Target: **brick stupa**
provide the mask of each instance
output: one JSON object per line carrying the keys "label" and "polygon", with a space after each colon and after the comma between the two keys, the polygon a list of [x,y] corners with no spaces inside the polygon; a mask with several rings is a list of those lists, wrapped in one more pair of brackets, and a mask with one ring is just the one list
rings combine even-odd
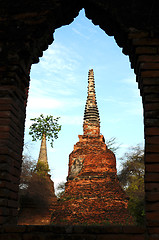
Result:
{"label": "brick stupa", "polygon": [[79,224],[110,224],[128,224],[132,223],[132,219],[127,210],[128,200],[118,181],[116,167],[116,161],[114,153],[108,149],[105,143],[103,135],[100,134],[100,122],[99,113],[96,100],[94,77],[93,69],[90,69],[88,77],[88,92],[84,115],[83,130],[83,135],[79,135],[79,139],[69,157],[69,168],[67,181],[65,185],[65,193],[59,201],[59,207],[53,212],[52,219],[52,223]]}
{"label": "brick stupa", "polygon": [[27,190],[27,194],[25,197],[25,202],[23,199],[23,205],[20,210],[18,220],[18,224],[21,225],[46,225],[50,223],[52,209],[56,206],[57,200],[54,189],[54,183],[51,179],[51,175],[47,172],[49,172],[49,167],[47,155],[47,154],[46,138],[44,134],[43,136],[40,149],[38,161],[36,166],[36,170],[32,175],[32,177]]}

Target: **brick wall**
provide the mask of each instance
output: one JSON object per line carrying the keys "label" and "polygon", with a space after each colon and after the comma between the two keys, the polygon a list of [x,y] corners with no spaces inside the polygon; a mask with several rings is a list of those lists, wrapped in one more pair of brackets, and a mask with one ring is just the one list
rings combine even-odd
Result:
{"label": "brick wall", "polygon": [[[129,55],[132,68],[134,68],[141,93],[143,103],[145,132],[145,162],[146,170],[145,179],[146,201],[146,217],[147,221],[146,230],[150,240],[159,239],[159,177],[159,124],[158,120],[159,112],[159,37],[158,16],[159,5],[158,1],[148,1],[143,3],[137,0],[132,1],[128,4],[124,1],[100,1],[90,0],[82,1],[78,0],[56,1],[48,0],[45,3],[37,0],[33,0],[31,5],[28,0],[22,3],[17,0],[15,5],[15,1],[0,1],[0,63],[0,133],[0,186],[1,190],[0,211],[0,224],[8,223],[12,222],[16,223],[18,186],[20,171],[23,137],[25,113],[24,101],[26,102],[25,92],[29,81],[29,70],[32,63],[36,63],[43,52],[53,40],[52,34],[55,29],[63,25],[71,23],[78,13],[81,8],[85,7],[87,17],[92,19],[93,23],[98,25],[108,34],[115,37],[117,44],[122,48],[124,53]],[[45,232],[45,236],[51,234],[48,229],[44,228],[23,227],[0,228],[3,233],[0,237],[2,239],[21,239],[21,235],[25,239],[32,239],[35,235],[37,239],[43,238],[41,232]],[[123,228],[122,233],[119,228],[111,228],[112,233],[104,232],[100,235],[94,233],[97,239],[131,239],[135,237],[138,239],[143,239],[143,232],[137,236],[138,232],[135,228]],[[55,232],[60,231],[64,233],[62,229],[57,228]],[[70,238],[76,235],[67,234]]]}
{"label": "brick wall", "polygon": [[3,66],[0,70],[0,79],[1,77],[0,86],[0,224],[10,223],[14,223],[16,222],[18,202],[18,194],[21,164],[24,129],[25,113],[26,95],[25,90],[28,85],[28,81],[27,76],[23,68],[15,64],[13,65]]}
{"label": "brick wall", "polygon": [[61,197],[55,209],[53,209],[52,216],[52,224],[62,224],[64,223],[69,224],[118,224],[133,224],[134,221],[127,208],[128,202],[128,198],[122,189],[117,178],[116,165],[116,161],[114,153],[105,146],[103,135],[80,135],[79,139],[69,157],[69,165],[68,180],[65,185],[65,193]]}
{"label": "brick wall", "polygon": [[10,239],[19,240],[34,240],[32,239],[41,240],[50,240],[54,239],[63,240],[69,239],[67,240],[124,240],[145,240],[145,228],[137,227],[127,227],[113,226],[115,227],[110,226],[106,227],[102,226],[67,226],[53,226],[50,225],[46,226],[7,226],[3,228],[3,230],[0,229],[0,239],[7,240],[12,240]]}
{"label": "brick wall", "polygon": [[134,68],[136,74],[136,78],[138,83],[143,103],[144,116],[145,148],[145,177],[146,207],[146,211],[147,229],[150,234],[150,239],[157,239],[159,236],[159,197],[159,180],[158,176],[159,168],[159,93],[158,95],[159,87],[159,39],[153,37],[148,33],[144,32],[138,33],[129,34],[129,38],[131,42],[132,46],[132,51],[130,55],[130,59],[131,63]]}

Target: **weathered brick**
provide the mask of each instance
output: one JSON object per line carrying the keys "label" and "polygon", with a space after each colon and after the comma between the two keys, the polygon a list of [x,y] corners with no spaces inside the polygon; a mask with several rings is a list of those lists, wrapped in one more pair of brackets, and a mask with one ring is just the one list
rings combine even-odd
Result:
{"label": "weathered brick", "polygon": [[154,39],[156,38],[140,38],[142,39],[139,38],[137,39],[133,39],[132,42],[133,40],[133,45],[142,46],[159,46],[159,39],[158,38]]}
{"label": "weathered brick", "polygon": [[20,234],[16,233],[5,233],[0,236],[0,240],[22,240],[22,236]]}
{"label": "weathered brick", "polygon": [[147,226],[150,227],[159,227],[159,222],[155,220],[153,220],[149,218],[147,218],[146,222],[147,220]]}
{"label": "weathered brick", "polygon": [[157,54],[158,49],[155,47],[144,47],[140,46],[142,47],[136,47],[135,52],[137,54]]}
{"label": "weathered brick", "polygon": [[158,103],[159,101],[159,97],[157,93],[151,93],[149,94],[145,94],[144,98],[144,102],[147,103],[152,103],[150,102],[154,103],[152,102]]}
{"label": "weathered brick", "polygon": [[148,71],[149,70],[145,70],[140,72],[141,77],[146,78],[146,77],[150,77],[152,78],[155,77],[153,78],[159,77],[159,71],[158,70],[154,70]]}
{"label": "weathered brick", "polygon": [[151,153],[153,154],[146,154],[145,158],[145,162],[148,163],[154,163],[159,162],[159,154],[155,154]]}
{"label": "weathered brick", "polygon": [[0,191],[0,197],[7,198],[14,200],[17,200],[18,196],[17,193],[19,192],[13,192],[10,190],[6,188],[1,188]]}
{"label": "weathered brick", "polygon": [[146,192],[146,197],[145,195],[146,201],[153,202],[159,201],[159,192]]}
{"label": "weathered brick", "polygon": [[[144,85],[143,90],[145,94],[148,93],[157,93],[159,90],[159,86],[158,85],[156,86],[145,86]],[[145,74],[147,73],[145,72],[144,72]]]}
{"label": "weathered brick", "polygon": [[149,37],[149,32],[143,31],[139,31],[135,32],[131,32],[128,34],[128,38],[131,39],[141,39],[147,37]]}
{"label": "weathered brick", "polygon": [[145,238],[144,234],[139,235],[131,234],[133,235],[121,234],[108,234],[106,235],[101,235],[97,236],[97,240],[145,240]]}
{"label": "weathered brick", "polygon": [[18,192],[19,187],[17,186],[18,185],[8,181],[0,181],[0,187],[4,189],[4,188],[10,190],[14,192]]}
{"label": "weathered brick", "polygon": [[145,135],[148,136],[152,136],[159,135],[159,127],[146,127],[145,130]]}
{"label": "weathered brick", "polygon": [[149,236],[149,240],[158,240],[159,238],[159,234],[153,234]]}
{"label": "weathered brick", "polygon": [[[0,225],[6,224],[9,220],[9,217],[7,216],[0,215]],[[0,236],[1,236],[1,235],[0,234]]]}
{"label": "weathered brick", "polygon": [[139,233],[143,233],[147,230],[146,229],[144,226],[139,226],[133,225],[135,226],[130,225],[132,226],[123,226],[122,228],[124,233],[135,234]]}
{"label": "weathered brick", "polygon": [[95,94],[94,83],[93,70],[89,70],[88,91],[88,95],[85,108],[83,128],[83,135],[79,135],[79,141],[74,145],[74,149],[69,156],[69,163],[68,180],[65,185],[65,194],[62,196],[61,201],[53,212],[52,222],[60,224],[64,222],[77,224],[86,222],[89,224],[97,224],[105,225],[109,223],[117,224],[119,223],[128,224],[133,223],[134,219],[130,215],[127,208],[128,202],[127,196],[121,187],[117,178],[116,161],[114,153],[108,149],[105,143],[103,135],[100,134],[100,126],[99,117]]}
{"label": "weathered brick", "polygon": [[0,207],[0,215],[4,216],[8,216],[9,214],[9,209],[6,207]]}
{"label": "weathered brick", "polygon": [[145,182],[159,182],[159,174],[157,173],[147,173],[146,171],[145,178]]}
{"label": "weathered brick", "polygon": [[10,225],[5,225],[7,226],[3,226],[4,232],[9,233],[18,233],[19,232],[20,233],[25,232],[23,233],[27,232],[27,230],[26,226],[22,226]]}
{"label": "weathered brick", "polygon": [[159,211],[156,211],[152,212],[146,212],[147,218],[152,219],[150,220],[154,220],[158,222],[159,222],[159,216],[158,218],[159,214]]}
{"label": "weathered brick", "polygon": [[137,61],[138,63],[143,62],[159,62],[159,55],[139,55],[137,59]]}
{"label": "weathered brick", "polygon": [[155,164],[157,163],[153,164],[146,164],[146,172],[159,172],[159,164]]}
{"label": "weathered brick", "polygon": [[158,144],[159,142],[159,136],[146,136],[145,141],[146,139],[146,143],[154,144]]}
{"label": "weathered brick", "polygon": [[148,153],[148,152],[157,153],[159,152],[159,144],[146,144],[145,148],[145,152]]}
{"label": "weathered brick", "polygon": [[159,110],[159,103],[147,103],[143,105],[145,106],[144,107],[145,111],[154,110]]}
{"label": "weathered brick", "polygon": [[159,228],[153,227],[155,228],[148,228],[148,233],[152,234],[157,233],[159,234]]}
{"label": "weathered brick", "polygon": [[159,192],[159,183],[154,183],[148,182],[150,183],[145,183],[145,190],[148,191],[155,192]]}
{"label": "weathered brick", "polygon": [[[143,78],[141,79],[140,77],[140,79],[143,85],[149,85],[147,86],[151,85],[153,86],[154,85],[159,85],[159,78],[150,78],[152,77],[149,78],[145,77],[147,78]],[[144,64],[144,67],[146,63],[141,63],[140,65]],[[153,66],[153,63],[152,64]]]}
{"label": "weathered brick", "polygon": [[14,200],[8,200],[8,207],[18,208],[18,202]]}
{"label": "weathered brick", "polygon": [[156,119],[155,117],[153,118],[145,118],[144,121],[146,127],[158,127],[159,125],[159,119]]}
{"label": "weathered brick", "polygon": [[[154,63],[148,62],[143,62],[141,63],[140,64],[140,70],[151,70],[149,69],[154,70],[159,70],[159,62],[152,62]],[[151,79],[157,82],[158,82],[158,79],[156,79],[154,80],[153,78]],[[151,84],[151,81],[150,82]]]}
{"label": "weathered brick", "polygon": [[147,202],[145,210],[148,211],[159,211],[159,202],[155,202],[150,204],[151,203],[148,204]]}
{"label": "weathered brick", "polygon": [[[45,234],[43,233],[44,234],[37,232],[33,233],[27,233],[23,235],[23,240],[34,240],[32,239],[40,240],[44,240],[45,238]],[[51,235],[52,239],[54,239],[53,236],[54,238],[53,234],[54,235],[53,233],[52,236]],[[56,238],[59,239],[60,240],[60,238]]]}

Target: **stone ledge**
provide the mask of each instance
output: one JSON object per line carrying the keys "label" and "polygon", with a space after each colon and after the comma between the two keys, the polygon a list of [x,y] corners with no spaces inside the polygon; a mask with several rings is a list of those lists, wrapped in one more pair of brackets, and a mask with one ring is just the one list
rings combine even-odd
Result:
{"label": "stone ledge", "polygon": [[113,234],[117,233],[126,234],[144,234],[146,230],[146,228],[133,225],[131,226],[124,226],[116,225],[102,226],[90,225],[86,226],[78,225],[39,225],[38,226],[34,225],[35,226],[31,225],[5,225],[7,226],[0,227],[0,232],[3,233],[21,233],[38,232],[42,232],[44,233],[49,232],[65,234],[85,233],[90,234],[108,234],[106,233]]}

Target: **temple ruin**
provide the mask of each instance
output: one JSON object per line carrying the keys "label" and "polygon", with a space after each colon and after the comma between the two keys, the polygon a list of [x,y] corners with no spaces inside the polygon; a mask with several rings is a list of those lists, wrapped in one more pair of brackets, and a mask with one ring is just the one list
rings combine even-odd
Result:
{"label": "temple ruin", "polygon": [[127,209],[128,200],[117,179],[116,160],[114,153],[108,149],[105,143],[104,136],[100,134],[100,118],[96,98],[94,76],[93,69],[90,69],[88,76],[88,92],[84,115],[83,130],[83,135],[79,135],[79,141],[74,145],[74,149],[69,156],[69,168],[67,181],[65,185],[65,193],[61,198],[59,202],[59,207],[53,211],[52,218],[52,223],[89,224],[129,224],[134,222]]}
{"label": "temple ruin", "polygon": [[[28,239],[32,238],[39,239],[57,238],[61,240],[65,238],[73,240],[82,238],[89,239],[144,240],[157,240],[159,237],[159,50],[159,2],[154,0],[153,1],[123,0],[97,0],[56,0],[38,1],[40,0],[12,1],[8,0],[4,1],[0,0],[0,81],[0,163],[1,167],[0,178],[0,191],[1,195],[0,208],[1,239]],[[38,63],[43,53],[54,40],[53,34],[56,29],[72,22],[82,8],[85,9],[86,17],[92,20],[95,25],[99,25],[107,35],[114,37],[117,44],[121,49],[124,54],[129,56],[131,68],[134,69],[143,105],[143,113],[145,148],[145,197],[146,223],[145,227],[123,227],[117,226],[101,228],[88,227],[80,229],[76,227],[68,228],[66,226],[59,228],[53,226],[35,227],[34,229],[30,226],[17,226],[18,202],[18,193],[22,159],[22,155],[25,121],[27,95],[30,79],[30,71],[32,64]]]}

